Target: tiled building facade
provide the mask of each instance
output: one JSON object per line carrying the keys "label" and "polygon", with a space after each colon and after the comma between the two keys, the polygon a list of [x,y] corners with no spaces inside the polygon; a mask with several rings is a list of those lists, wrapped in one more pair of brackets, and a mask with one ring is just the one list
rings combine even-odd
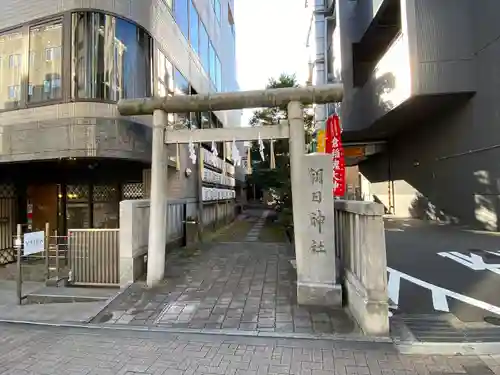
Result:
{"label": "tiled building facade", "polygon": [[[46,221],[61,231],[77,227],[104,228],[117,226],[118,200],[142,197],[143,171],[149,168],[151,148],[150,116],[123,118],[117,112],[116,101],[122,98],[175,95],[238,90],[235,69],[234,6],[233,0],[33,0],[29,1],[5,0],[0,6],[0,183],[4,188],[0,201],[1,226],[11,225],[10,217],[16,215],[15,222],[32,221],[33,230],[42,227]],[[195,127],[235,126],[240,124],[240,110],[217,113],[197,113],[170,115],[170,122]],[[198,194],[196,173],[188,178],[183,171],[169,170],[169,198],[195,200]],[[181,147],[180,158],[184,169],[189,162],[186,149]],[[174,168],[176,153],[171,149],[171,163]]]}

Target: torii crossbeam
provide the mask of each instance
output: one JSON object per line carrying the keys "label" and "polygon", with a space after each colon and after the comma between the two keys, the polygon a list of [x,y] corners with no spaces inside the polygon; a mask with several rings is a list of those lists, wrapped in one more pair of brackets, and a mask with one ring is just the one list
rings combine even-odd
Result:
{"label": "torii crossbeam", "polygon": [[[343,101],[343,87],[338,83],[313,87],[281,88],[264,90],[178,96],[158,98],[128,99],[119,101],[118,108],[120,114],[126,116],[153,115],[152,163],[151,168],[151,201],[148,250],[147,283],[150,287],[157,285],[164,278],[167,217],[167,193],[166,188],[168,157],[165,143],[206,142],[210,141],[255,140],[259,135],[263,139],[278,139],[289,138],[292,187],[298,187],[302,183],[300,174],[302,158],[305,151],[305,135],[302,105],[331,103]],[[287,105],[288,111],[288,121],[274,126],[265,126],[254,128],[224,128],[220,129],[176,130],[167,128],[167,113],[177,113],[232,110],[250,108],[267,108]],[[293,216],[298,218],[300,201],[300,194],[293,194]],[[298,273],[302,272],[299,260],[297,264]],[[301,242],[296,240],[300,231],[295,231],[296,244]],[[297,257],[302,250],[296,247]]]}

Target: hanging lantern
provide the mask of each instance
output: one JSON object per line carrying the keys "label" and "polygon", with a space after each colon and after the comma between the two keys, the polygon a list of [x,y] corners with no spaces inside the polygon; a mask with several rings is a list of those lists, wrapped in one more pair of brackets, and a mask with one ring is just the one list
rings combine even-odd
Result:
{"label": "hanging lantern", "polygon": [[232,144],[232,155],[233,161],[235,166],[240,166],[241,164],[241,157],[238,148],[236,147],[236,143],[235,139],[233,139]]}
{"label": "hanging lantern", "polygon": [[250,145],[247,149],[247,174],[252,174],[253,171],[252,170],[251,153],[251,147]]}
{"label": "hanging lantern", "polygon": [[215,141],[212,141],[211,148],[213,164],[216,166],[217,166],[217,162],[218,152],[216,146]]}
{"label": "hanging lantern", "polygon": [[263,141],[262,141],[260,133],[258,135],[258,139],[259,151],[262,161],[265,161],[264,149],[265,149]]}
{"label": "hanging lantern", "polygon": [[179,143],[176,143],[176,170],[179,171],[180,171],[181,168],[180,163],[180,147]]}
{"label": "hanging lantern", "polygon": [[276,164],[274,150],[274,141],[272,138],[270,141],[270,169],[274,170],[276,168]]}
{"label": "hanging lantern", "polygon": [[227,145],[226,142],[224,142],[222,143],[223,147],[223,161],[222,166],[223,174],[225,177],[226,173],[226,149]]}
{"label": "hanging lantern", "polygon": [[188,146],[189,152],[189,157],[191,160],[193,165],[196,164],[197,157],[196,154],[194,144],[191,138],[190,138]]}

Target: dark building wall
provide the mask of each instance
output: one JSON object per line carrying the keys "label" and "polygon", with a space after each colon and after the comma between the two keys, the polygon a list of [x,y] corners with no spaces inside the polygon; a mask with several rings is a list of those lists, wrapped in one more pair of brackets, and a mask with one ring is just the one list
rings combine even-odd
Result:
{"label": "dark building wall", "polygon": [[[438,108],[437,112],[425,114],[425,107],[415,106],[400,119],[399,123],[411,122],[412,118],[423,111],[423,120],[398,132],[388,140],[388,150],[385,154],[370,158],[360,165],[360,171],[371,183],[371,193],[388,207],[392,205],[396,216],[448,219],[488,230],[500,230],[500,111],[500,63],[500,25],[494,15],[500,13],[500,2],[493,0],[482,1],[481,6],[469,1],[402,0],[406,7],[408,27],[413,27],[413,37],[409,39],[413,81],[411,90],[433,102],[435,94],[449,93],[454,94],[466,89],[474,93],[471,98],[458,100],[449,108]],[[348,132],[350,126],[348,121],[343,124]]]}

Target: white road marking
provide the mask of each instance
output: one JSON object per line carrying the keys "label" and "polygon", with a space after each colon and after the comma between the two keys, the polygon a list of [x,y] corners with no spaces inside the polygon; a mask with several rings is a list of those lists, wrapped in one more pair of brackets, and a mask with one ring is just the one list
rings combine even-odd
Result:
{"label": "white road marking", "polygon": [[400,278],[400,275],[395,273],[389,273],[388,284],[388,296],[391,301],[397,306],[399,303]]}
{"label": "white road marking", "polygon": [[[481,271],[488,270],[492,272],[500,275],[500,264],[489,264],[484,262],[483,258],[479,255],[472,253],[468,255],[457,252],[441,252],[437,254],[442,257],[450,259],[455,261],[474,271]],[[491,252],[493,254],[498,256],[499,255]]]}
{"label": "white road marking", "polygon": [[[450,297],[460,301],[498,315],[500,315],[500,307],[460,294],[438,286],[429,283],[388,267],[387,269],[389,273],[389,280],[395,276],[406,280],[431,291],[432,295],[434,309],[440,311],[449,312],[448,302],[445,298]],[[400,280],[397,283],[397,288],[393,286],[394,290],[390,291],[388,285],[388,293],[390,298],[396,303],[399,299],[399,288]],[[395,286],[397,281],[393,281]]]}

